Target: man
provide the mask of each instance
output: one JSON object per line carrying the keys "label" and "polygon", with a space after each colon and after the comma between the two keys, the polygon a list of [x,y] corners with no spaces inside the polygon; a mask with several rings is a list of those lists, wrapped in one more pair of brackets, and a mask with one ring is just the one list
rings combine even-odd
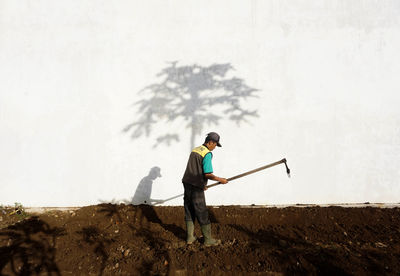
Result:
{"label": "man", "polygon": [[211,161],[212,157],[212,152],[216,146],[221,147],[221,144],[219,143],[220,137],[217,133],[211,131],[207,136],[203,145],[192,149],[182,181],[184,186],[184,199],[185,219],[187,230],[187,244],[192,244],[196,239],[194,236],[194,220],[197,219],[204,237],[204,246],[212,246],[219,245],[222,241],[211,238],[211,226],[206,205],[204,191],[208,188],[206,187],[208,179],[217,181],[223,184],[228,183],[227,179],[218,177],[214,175]]}

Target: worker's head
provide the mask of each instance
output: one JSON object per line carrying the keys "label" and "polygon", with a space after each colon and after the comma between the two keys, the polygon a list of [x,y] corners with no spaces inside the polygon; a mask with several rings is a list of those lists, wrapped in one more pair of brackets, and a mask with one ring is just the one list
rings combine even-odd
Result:
{"label": "worker's head", "polygon": [[217,133],[213,132],[209,132],[211,133],[208,133],[206,138],[204,144],[210,151],[214,150],[216,146],[221,147],[221,144],[219,143],[220,137]]}

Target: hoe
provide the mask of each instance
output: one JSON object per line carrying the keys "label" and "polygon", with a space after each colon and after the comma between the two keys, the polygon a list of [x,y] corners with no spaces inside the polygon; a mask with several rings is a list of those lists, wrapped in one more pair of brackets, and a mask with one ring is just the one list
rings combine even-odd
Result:
{"label": "hoe", "polygon": [[[255,169],[226,179],[229,181],[243,177],[257,172],[274,166],[284,163],[286,168],[286,172],[289,178],[290,176],[290,170],[287,165],[287,161],[284,157],[284,159]],[[208,188],[216,186],[221,184],[223,183],[217,182],[206,186],[208,190]],[[162,202],[165,202],[182,196],[185,194],[181,194],[167,199]]]}
{"label": "hoe", "polygon": [[[229,181],[243,177],[257,172],[283,163],[285,164],[286,170],[288,177],[290,177],[290,170],[287,165],[287,161],[284,157],[284,159],[258,168],[241,174],[228,178],[226,179]],[[223,183],[217,182],[206,186],[207,188],[214,187],[214,186],[222,184]]]}

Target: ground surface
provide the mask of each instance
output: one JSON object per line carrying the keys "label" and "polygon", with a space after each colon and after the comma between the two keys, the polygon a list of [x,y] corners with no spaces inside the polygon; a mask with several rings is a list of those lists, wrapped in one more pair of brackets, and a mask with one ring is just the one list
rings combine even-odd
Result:
{"label": "ground surface", "polygon": [[[185,234],[183,216],[183,207],[159,207],[103,204],[66,212],[49,212],[38,215],[29,215],[19,212],[9,215],[13,209],[0,209],[0,275],[155,275],[313,275],[398,275],[400,268],[400,208],[376,208],[308,207],[268,208],[210,207],[210,216],[212,220],[213,234],[222,240],[222,245],[214,248],[203,247],[201,239],[190,246],[185,245]],[[200,237],[200,228],[196,225],[196,235]]]}

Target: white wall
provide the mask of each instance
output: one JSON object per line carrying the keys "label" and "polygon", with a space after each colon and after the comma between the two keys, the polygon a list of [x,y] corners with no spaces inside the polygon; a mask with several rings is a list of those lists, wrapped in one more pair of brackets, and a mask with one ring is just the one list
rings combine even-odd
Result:
{"label": "white wall", "polygon": [[[400,97],[399,92],[400,52],[400,5],[398,1],[293,1],[163,1],[11,1],[0,1],[0,204],[19,202],[26,206],[77,206],[132,198],[138,185],[156,165],[161,169],[161,176],[153,181],[152,198],[165,199],[183,192],[181,179],[190,149],[190,129],[185,127],[183,120],[170,123],[161,120],[153,126],[151,135],[132,139],[123,129],[138,118],[137,106],[131,105],[147,96],[138,92],[145,87],[161,81],[156,75],[172,61],[177,61],[180,66],[197,64],[204,67],[214,64],[229,63],[236,69],[229,74],[243,79],[249,87],[258,88],[258,98],[243,100],[240,105],[247,110],[257,110],[259,117],[238,126],[225,117],[217,126],[205,127],[201,132],[216,131],[220,133],[223,147],[215,150],[213,162],[216,175],[228,177],[286,157],[293,176],[289,180],[282,165],[207,191],[207,204],[351,203],[356,202],[399,202],[400,156]],[[179,132],[179,143],[152,147],[158,135]],[[165,204],[180,205],[183,198],[178,198]],[[204,136],[196,136],[196,144],[202,144]]]}

